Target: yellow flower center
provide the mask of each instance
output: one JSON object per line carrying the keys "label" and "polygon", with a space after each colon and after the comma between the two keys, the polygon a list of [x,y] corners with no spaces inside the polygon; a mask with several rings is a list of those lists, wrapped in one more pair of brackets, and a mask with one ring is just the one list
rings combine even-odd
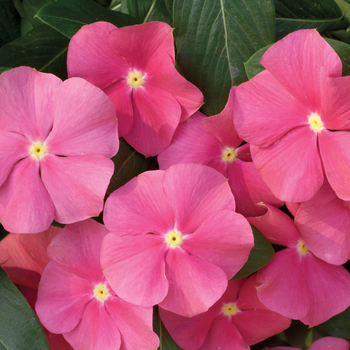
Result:
{"label": "yellow flower center", "polygon": [[297,248],[299,252],[301,255],[305,255],[308,251],[308,249],[303,241],[304,240],[300,240],[298,243]]}
{"label": "yellow flower center", "polygon": [[37,143],[32,144],[30,148],[31,156],[38,159],[42,158],[46,153],[46,148],[43,143],[39,142],[35,142]]}
{"label": "yellow flower center", "polygon": [[165,235],[165,240],[169,248],[175,248],[183,243],[183,235],[179,232],[175,230],[172,230]]}
{"label": "yellow flower center", "polygon": [[130,72],[127,78],[127,82],[132,88],[137,89],[138,87],[143,85],[144,81],[144,77],[141,72],[135,70],[135,71]]}
{"label": "yellow flower center", "polygon": [[308,119],[309,124],[312,131],[319,132],[324,128],[323,123],[320,117],[317,113],[311,113],[311,114]]}
{"label": "yellow flower center", "polygon": [[101,301],[105,301],[109,296],[110,295],[107,288],[104,284],[97,284],[94,289],[94,295],[97,300]]}
{"label": "yellow flower center", "polygon": [[236,314],[239,310],[236,305],[235,303],[226,303],[228,304],[224,304],[224,306],[222,308],[222,313],[226,316],[232,316]]}
{"label": "yellow flower center", "polygon": [[230,163],[234,161],[237,155],[237,154],[234,148],[229,148],[227,147],[223,152],[221,157],[223,162],[228,163]]}

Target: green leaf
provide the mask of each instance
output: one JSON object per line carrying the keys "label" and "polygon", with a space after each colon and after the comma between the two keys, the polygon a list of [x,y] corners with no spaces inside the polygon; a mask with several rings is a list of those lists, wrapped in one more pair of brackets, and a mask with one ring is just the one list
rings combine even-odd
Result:
{"label": "green leaf", "polygon": [[249,275],[255,272],[267,264],[271,260],[274,253],[274,249],[270,243],[263,235],[259,230],[252,226],[253,233],[254,237],[254,246],[250,253],[248,260],[239,272],[234,276],[232,280],[235,280]]}
{"label": "green leaf", "polygon": [[275,0],[276,16],[276,40],[280,39],[292,32],[301,29],[307,29],[316,28],[322,34],[331,29],[335,24],[341,20],[343,15],[341,10],[333,0]]}
{"label": "green leaf", "polygon": [[250,57],[248,61],[244,63],[245,69],[248,79],[252,78],[257,74],[266,69],[260,64],[260,62],[261,58],[266,51],[271,45],[268,45],[259,50]]}
{"label": "green leaf", "polygon": [[247,61],[251,55],[261,48],[273,42],[275,34],[274,11],[272,0],[247,0],[243,1],[229,0],[199,0],[195,1],[181,0],[174,0],[173,7],[173,21],[175,41],[177,49],[180,72],[203,92],[205,103],[201,109],[208,115],[217,114],[223,109],[227,101],[230,88],[247,80],[243,62]]}
{"label": "green leaf", "polygon": [[0,267],[0,349],[13,350],[50,350],[44,333],[37,318],[32,310],[23,296],[12,283],[4,271]]}
{"label": "green leaf", "polygon": [[8,232],[7,232],[1,224],[0,222],[0,241],[4,238],[10,233]]}
{"label": "green leaf", "polygon": [[342,75],[345,76],[350,75],[350,45],[336,40],[326,38],[326,40],[332,47],[336,52],[340,58],[342,62]]}
{"label": "green leaf", "polygon": [[20,29],[20,17],[14,5],[13,1],[5,0],[0,0],[0,47],[9,42],[21,36]]}
{"label": "green leaf", "polygon": [[115,170],[110,182],[109,186],[107,190],[107,194],[111,193],[118,188],[125,184],[134,177],[140,174],[145,171],[150,170],[154,170],[158,169],[158,165],[156,157],[151,157],[147,158],[141,154],[137,152],[122,138],[120,138],[120,144],[118,153],[112,158],[115,166]]}
{"label": "green leaf", "polygon": [[132,16],[137,19],[138,23],[142,23],[150,21],[162,21],[171,24],[172,18],[168,10],[166,5],[165,0],[122,0],[122,8],[124,8],[128,14]]}
{"label": "green leaf", "polygon": [[128,15],[117,11],[113,11],[105,8],[91,0],[59,0],[42,8],[36,15],[40,20],[58,31],[67,37],[70,38],[84,25],[93,23],[99,21],[107,21],[119,27],[136,24],[135,19]]}
{"label": "green leaf", "polygon": [[316,327],[318,331],[320,331],[323,335],[343,338],[349,341],[350,341],[350,307],[343,312],[337,315],[336,315],[324,323]]}
{"label": "green leaf", "polygon": [[42,23],[38,18],[34,18],[34,17],[41,8],[46,5],[55,1],[56,0],[23,0],[23,8],[27,19],[29,20],[33,27],[37,26],[42,24]]}
{"label": "green leaf", "polygon": [[66,62],[66,57],[69,40],[64,36],[53,29],[45,25],[41,25],[32,29],[29,33],[7,44],[0,49],[0,66],[9,67],[15,67],[23,65],[32,67],[42,72],[54,73],[62,79],[67,79]]}

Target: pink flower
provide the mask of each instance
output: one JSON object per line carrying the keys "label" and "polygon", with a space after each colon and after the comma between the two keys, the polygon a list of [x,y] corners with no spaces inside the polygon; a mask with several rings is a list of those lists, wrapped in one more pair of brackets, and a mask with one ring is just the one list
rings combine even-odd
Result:
{"label": "pink flower", "polygon": [[207,117],[201,113],[197,112],[185,122],[180,124],[176,131],[171,144],[166,150],[159,154],[158,159],[160,169],[166,169],[173,164],[182,163],[194,163],[207,165],[217,170],[229,179],[229,184],[234,195],[237,207],[235,210],[245,216],[255,216],[265,214],[265,208],[256,204],[260,202],[268,203],[279,207],[284,204],[274,196],[262,179],[250,157],[250,148],[248,144],[240,146],[242,139],[238,136],[233,123],[233,103],[235,91],[232,87],[230,94],[229,99],[223,111],[218,115]]}
{"label": "pink flower", "polygon": [[344,267],[332,265],[316,257],[313,253],[311,247],[305,245],[303,234],[299,232],[292,219],[281,211],[271,206],[267,205],[268,210],[266,214],[259,217],[249,218],[250,222],[260,230],[270,242],[288,247],[274,254],[270,262],[257,272],[257,281],[262,284],[258,289],[258,296],[261,302],[271,310],[293,319],[300,319],[303,323],[313,327],[324,322],[333,316],[343,311],[350,306],[350,274]]}
{"label": "pink flower", "polygon": [[229,282],[228,287],[221,299],[217,302],[205,313],[189,318],[180,316],[160,308],[159,310],[161,318],[165,326],[176,343],[185,350],[210,350],[214,349],[231,350],[233,349],[238,350],[250,349],[248,345],[253,345],[271,336],[281,332],[289,327],[291,320],[267,309],[258,299],[256,288],[259,284],[255,281],[255,274],[248,279],[245,278]]}
{"label": "pink flower", "polygon": [[174,48],[172,28],[164,22],[150,22],[139,25],[118,28],[108,22],[99,22],[84,26],[71,38],[68,53],[67,64],[69,76],[77,76],[82,77],[105,91],[114,103],[116,108],[119,125],[119,134],[139,152],[147,156],[153,156],[158,154],[168,146],[179,123],[185,120],[197,110],[203,103],[203,95],[199,90],[178,73],[174,66]]}
{"label": "pink flower", "polygon": [[7,231],[21,233],[36,233],[46,230],[54,219],[61,223],[71,223],[97,215],[102,211],[104,195],[115,167],[110,159],[118,150],[119,144],[114,106],[105,94],[99,89],[80,78],[69,79],[63,82],[52,74],[40,73],[30,67],[20,67],[3,73],[0,77],[0,95],[2,99],[0,110],[0,220]]}
{"label": "pink flower", "polygon": [[234,106],[235,123],[239,136],[251,144],[252,158],[263,178],[274,194],[281,200],[291,202],[300,202],[308,200],[320,189],[325,176],[339,197],[345,200],[350,200],[350,123],[350,105],[348,101],[350,90],[350,76],[342,77],[342,64],[340,58],[316,30],[300,30],[290,34],[270,47],[262,57],[261,63],[266,69],[249,81],[240,85],[237,89],[236,95],[237,99]]}
{"label": "pink flower", "polygon": [[194,164],[177,164],[164,171],[151,171],[143,173],[112,193],[106,202],[104,217],[105,225],[111,232],[104,239],[101,256],[101,263],[108,282],[116,293],[125,300],[139,305],[150,306],[158,303],[163,308],[182,315],[191,316],[204,312],[218,300],[227,288],[227,281],[235,275],[245,263],[254,242],[251,227],[243,216],[234,212],[235,202],[226,179],[218,172],[206,166]]}
{"label": "pink flower", "polygon": [[47,329],[53,333],[63,334],[64,338],[76,349],[91,350],[95,349],[152,350],[158,348],[159,340],[157,336],[152,330],[152,310],[129,304],[115,295],[106,281],[100,265],[100,252],[102,241],[108,231],[104,226],[91,219],[74,224],[67,225],[51,243],[48,248],[48,254],[51,260],[44,270],[39,287],[36,311],[40,320]]}

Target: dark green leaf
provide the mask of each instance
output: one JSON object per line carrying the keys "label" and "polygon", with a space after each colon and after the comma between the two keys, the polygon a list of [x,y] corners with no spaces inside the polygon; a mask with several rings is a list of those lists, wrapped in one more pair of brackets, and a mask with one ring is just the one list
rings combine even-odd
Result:
{"label": "dark green leaf", "polygon": [[172,17],[173,9],[173,4],[174,0],[165,0],[166,5],[169,12]]}
{"label": "dark green leaf", "polygon": [[142,23],[150,21],[162,21],[171,24],[172,20],[171,16],[167,8],[164,0],[122,0],[122,8],[124,8],[128,14],[132,16],[137,19],[138,23]]}
{"label": "dark green leaf", "polygon": [[42,72],[47,72],[55,74],[62,79],[67,79],[66,64],[66,57],[69,40],[64,36],[53,29],[45,25],[41,25],[32,29],[29,33],[7,44],[0,49],[0,66],[9,67],[15,67],[23,65],[32,67]]}
{"label": "dark green leaf", "polygon": [[349,341],[350,341],[350,307],[343,312],[333,317],[324,323],[318,326],[317,325],[317,330],[321,332],[323,335],[343,338]]}
{"label": "dark green leaf", "polygon": [[275,34],[274,11],[272,0],[248,0],[244,1],[228,0],[213,1],[205,0],[190,1],[186,0],[174,0],[173,6],[174,28],[174,33],[178,56],[178,60],[181,73],[189,80],[202,90],[205,103],[201,109],[208,115],[218,114],[225,106],[231,86],[239,84],[247,80],[243,62],[247,61],[257,50],[273,42]]}
{"label": "dark green leaf", "polygon": [[117,11],[113,11],[105,8],[91,0],[59,0],[42,8],[36,15],[40,20],[58,31],[67,37],[70,38],[84,25],[93,23],[99,21],[107,21],[119,27],[136,24],[135,19],[126,14]]}
{"label": "dark green leaf", "polygon": [[274,249],[270,243],[262,234],[262,233],[253,226],[252,226],[254,238],[254,246],[250,253],[248,260],[242,268],[232,279],[235,280],[249,275],[255,272],[267,264],[271,260],[274,253]]}
{"label": "dark green leaf", "polygon": [[248,79],[252,78],[257,74],[266,69],[260,64],[260,60],[263,55],[266,51],[271,45],[268,45],[259,50],[250,57],[248,61],[244,63],[245,69]]}
{"label": "dark green leaf", "polygon": [[13,350],[50,350],[44,333],[34,313],[23,296],[12,283],[4,271],[0,267],[0,349]]}
{"label": "dark green leaf", "polygon": [[342,62],[343,69],[342,72],[343,76],[350,75],[350,45],[336,40],[326,38],[326,40],[332,47],[336,52],[340,58]]}
{"label": "dark green leaf", "polygon": [[46,5],[55,1],[56,0],[23,0],[23,6],[26,17],[29,20],[33,27],[37,26],[42,24],[42,23],[38,18],[34,18],[34,17],[41,8]]}
{"label": "dark green leaf", "polygon": [[21,36],[20,29],[20,17],[14,5],[13,1],[5,0],[0,0],[0,47],[7,43],[8,43],[17,38]]}
{"label": "dark green leaf", "polygon": [[0,74],[13,68],[11,67],[0,67]]}
{"label": "dark green leaf", "polygon": [[334,0],[275,0],[276,16],[276,40],[278,40],[290,33],[299,29],[317,28],[320,33],[322,34],[331,29],[336,23],[342,19],[342,12],[334,1]]}
{"label": "dark green leaf", "polygon": [[120,138],[120,145],[118,153],[112,158],[115,166],[115,170],[110,182],[109,186],[107,190],[107,194],[111,193],[118,188],[125,184],[134,177],[140,174],[145,171],[158,169],[157,161],[155,157],[151,157],[147,158],[141,154],[137,152],[122,138]]}
{"label": "dark green leaf", "polygon": [[[10,233],[6,231],[1,224],[0,222],[0,241],[4,238]],[[1,258],[0,260],[1,262]]]}

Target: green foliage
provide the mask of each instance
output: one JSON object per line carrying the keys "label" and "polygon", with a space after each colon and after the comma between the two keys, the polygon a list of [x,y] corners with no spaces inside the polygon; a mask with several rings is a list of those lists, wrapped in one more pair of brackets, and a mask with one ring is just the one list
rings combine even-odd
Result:
{"label": "green foliage", "polygon": [[12,283],[4,271],[0,267],[0,349],[11,350],[50,350],[44,333],[34,313],[23,296]]}
{"label": "green foliage", "polygon": [[180,72],[203,92],[205,104],[201,109],[208,115],[217,114],[223,109],[227,101],[229,91],[231,87],[247,80],[243,62],[247,61],[251,55],[259,49],[274,41],[274,8],[271,0],[249,0],[245,1],[225,0],[216,1],[206,0],[191,1],[183,0],[174,0],[173,7],[173,21],[175,41]]}
{"label": "green foliage", "polygon": [[329,320],[322,324],[316,327],[318,331],[320,331],[323,335],[343,338],[349,341],[350,341],[350,307],[343,312],[333,317]]}
{"label": "green foliage", "polygon": [[23,7],[26,17],[29,21],[32,26],[34,27],[42,24],[42,22],[37,18],[35,18],[35,16],[40,9],[44,6],[55,1],[56,0],[23,0]]}
{"label": "green foliage", "polygon": [[20,17],[18,13],[15,8],[13,1],[5,0],[0,0],[0,47],[9,42],[16,39],[20,36]]}

